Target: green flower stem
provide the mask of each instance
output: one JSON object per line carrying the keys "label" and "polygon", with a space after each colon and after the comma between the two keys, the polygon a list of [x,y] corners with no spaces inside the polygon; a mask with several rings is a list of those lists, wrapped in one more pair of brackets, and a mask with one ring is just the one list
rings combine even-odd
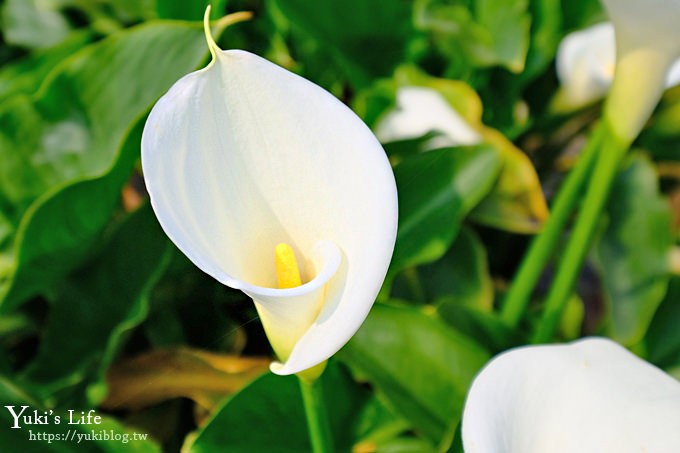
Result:
{"label": "green flower stem", "polygon": [[506,324],[512,327],[517,327],[525,311],[530,299],[531,294],[543,271],[579,198],[582,187],[592,171],[604,133],[604,127],[600,123],[592,134],[575,168],[570,172],[558,193],[551,208],[551,214],[541,233],[534,239],[516,274],[505,298],[501,313],[501,317]]}
{"label": "green flower stem", "polygon": [[313,453],[331,453],[334,451],[331,433],[326,410],[323,398],[321,383],[318,379],[311,380],[300,378],[299,380],[309,433]]}
{"label": "green flower stem", "polygon": [[[558,268],[550,291],[545,302],[543,316],[532,339],[532,343],[543,343],[551,340],[558,324],[589,249],[599,220],[610,191],[612,183],[622,160],[630,145],[630,141],[619,138],[616,134],[612,133],[608,126],[604,126],[605,134],[602,140],[602,145],[599,150],[596,164],[582,208]],[[606,117],[602,124],[607,124]]]}

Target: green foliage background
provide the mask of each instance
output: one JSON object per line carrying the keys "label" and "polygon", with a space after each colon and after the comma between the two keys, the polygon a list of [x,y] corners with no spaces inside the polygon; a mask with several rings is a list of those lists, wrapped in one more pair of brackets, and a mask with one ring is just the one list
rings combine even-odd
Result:
{"label": "green foliage background", "polygon": [[[35,444],[25,431],[9,429],[12,417],[0,410],[0,451],[76,451],[298,452],[310,449],[296,379],[273,376],[266,371],[271,352],[250,302],[242,293],[225,288],[196,269],[163,235],[148,204],[139,167],[141,128],[152,105],[178,78],[205,65],[209,56],[200,21],[206,4],[197,0],[3,0],[1,4],[0,85],[0,402],[62,412],[96,408],[114,432],[148,432],[147,441]],[[239,48],[255,52],[321,85],[348,104],[372,127],[394,103],[396,89],[412,84],[437,90],[483,137],[482,145],[421,152],[428,137],[384,145],[394,167],[400,198],[400,224],[394,258],[381,294],[363,328],[333,360],[323,379],[337,451],[422,452],[460,451],[458,428],[467,389],[476,372],[497,352],[526,343],[539,313],[544,288],[539,287],[531,309],[517,329],[505,325],[498,314],[504,294],[531,237],[548,217],[546,207],[599,112],[598,104],[567,114],[556,114],[550,104],[559,89],[553,64],[558,44],[566,33],[606,19],[595,0],[323,0],[214,0],[213,17],[244,10],[255,12],[253,20],[227,28],[220,40],[222,48]],[[670,89],[619,173],[591,254],[555,340],[565,341],[588,335],[607,335],[680,378],[680,283],[671,259],[678,234],[680,159],[678,117],[680,90]],[[64,433],[66,426],[40,426],[44,432]],[[552,279],[548,268],[542,286]]]}

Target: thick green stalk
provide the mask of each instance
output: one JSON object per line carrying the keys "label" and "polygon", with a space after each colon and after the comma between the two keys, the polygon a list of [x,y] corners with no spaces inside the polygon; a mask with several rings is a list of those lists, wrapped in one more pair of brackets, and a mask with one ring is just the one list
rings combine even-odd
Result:
{"label": "thick green stalk", "polygon": [[569,298],[591,244],[597,224],[611,189],[612,183],[630,143],[616,136],[609,128],[605,126],[606,133],[602,140],[602,146],[598,153],[597,161],[583,205],[564,253],[556,272],[556,276],[546,300],[543,316],[532,339],[533,343],[543,343],[551,340]]}
{"label": "thick green stalk", "polygon": [[662,41],[638,39],[643,36],[636,32],[631,34],[627,27],[634,25],[615,22],[617,41],[617,59],[613,81],[603,109],[603,126],[602,149],[598,150],[597,160],[583,205],[564,254],[559,264],[553,284],[546,300],[543,317],[534,334],[533,341],[538,343],[551,340],[591,244],[598,221],[609,194],[614,179],[624,155],[651,115],[663,92],[668,71],[678,55],[678,46],[666,46]]}
{"label": "thick green stalk", "polygon": [[516,327],[521,319],[529,302],[531,294],[543,271],[579,198],[582,187],[592,171],[603,135],[604,128],[601,123],[592,134],[575,168],[570,172],[558,193],[553,203],[550,216],[542,231],[533,241],[516,274],[505,298],[501,313],[502,318],[510,327]]}
{"label": "thick green stalk", "polygon": [[321,383],[319,379],[309,380],[300,377],[299,381],[309,432],[310,439],[313,453],[331,453],[334,451],[332,438],[326,410],[323,398]]}

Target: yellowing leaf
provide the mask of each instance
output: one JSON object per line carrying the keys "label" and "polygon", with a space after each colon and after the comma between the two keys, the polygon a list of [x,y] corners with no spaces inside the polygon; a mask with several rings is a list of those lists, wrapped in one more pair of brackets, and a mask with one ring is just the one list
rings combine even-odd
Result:
{"label": "yellowing leaf", "polygon": [[169,399],[183,397],[191,399],[204,408],[211,410],[221,398],[238,390],[254,378],[267,371],[270,358],[249,358],[232,355],[222,355],[186,348],[153,351],[124,361],[113,366],[107,377],[109,392],[101,407],[108,410],[130,409],[134,410],[150,406]]}
{"label": "yellowing leaf", "polygon": [[539,231],[548,216],[548,210],[537,173],[528,156],[497,130],[485,126],[482,122],[482,103],[475,91],[464,82],[437,78],[432,77],[412,67],[401,67],[394,76],[398,85],[409,85],[426,87],[435,90],[457,111],[470,127],[480,134],[483,142],[491,145],[499,151],[503,160],[503,166],[496,184],[489,194],[471,214],[475,220],[494,227],[518,233],[535,233]]}
{"label": "yellowing leaf", "polygon": [[521,233],[535,233],[539,231],[549,214],[538,176],[533,165],[527,155],[515,146],[499,132],[486,127],[483,133],[484,139],[499,150],[504,160],[503,167],[496,185],[489,195],[477,207],[471,214],[475,220],[500,229]]}

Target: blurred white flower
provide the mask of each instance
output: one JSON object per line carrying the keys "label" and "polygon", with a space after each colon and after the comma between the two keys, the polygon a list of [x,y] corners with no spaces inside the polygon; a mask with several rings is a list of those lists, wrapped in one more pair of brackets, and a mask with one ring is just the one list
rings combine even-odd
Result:
{"label": "blurred white flower", "polygon": [[[324,362],[349,340],[365,319],[383,282],[394,247],[397,223],[397,200],[395,180],[385,153],[373,134],[349,108],[318,86],[251,53],[237,50],[221,51],[210,36],[206,12],[206,37],[214,59],[206,68],[183,77],[156,103],[145,125],[142,142],[142,165],[153,208],[164,230],[181,251],[201,269],[225,285],[242,290],[253,299],[269,339],[281,363],[272,363],[272,370],[280,375],[297,373]],[[289,244],[296,255],[303,285],[278,285],[274,251],[280,243]]]}
{"label": "blurred white flower", "polygon": [[446,100],[443,96],[433,89],[425,87],[413,86],[406,86],[398,89],[396,95],[396,107],[384,114],[375,127],[376,136],[382,143],[418,138],[432,132],[439,133],[426,142],[425,149],[431,149],[464,145],[473,145],[481,142],[481,137]]}
{"label": "blurred white flower", "polygon": [[[558,49],[556,63],[557,75],[562,87],[558,104],[558,108],[565,109],[575,109],[599,100],[605,96],[611,85],[614,75],[616,55],[616,49],[614,28],[611,23],[607,22],[594,25],[586,29],[569,34],[561,42]],[[665,87],[670,87],[680,83],[680,61],[676,60],[666,77]]]}
{"label": "blurred white flower", "polygon": [[609,23],[602,23],[580,31],[574,32],[566,36],[561,42],[558,49],[556,63],[557,75],[563,90],[563,99],[562,103],[571,108],[579,107],[595,101],[603,97],[609,88],[613,79],[615,60],[615,43],[613,26]]}
{"label": "blurred white flower", "polygon": [[616,29],[619,49],[625,51],[635,48],[645,48],[669,54],[677,54],[680,50],[680,29],[677,24],[680,16],[680,0],[602,0],[607,12]]}
{"label": "blurred white flower", "polygon": [[521,347],[502,354],[494,359],[481,371],[472,384],[465,406],[462,425],[463,441],[466,453],[663,453],[680,452],[680,383],[657,368],[635,356],[609,339],[591,338],[564,345]]}
{"label": "blurred white flower", "polygon": [[623,140],[632,141],[650,116],[664,89],[667,76],[674,62],[680,55],[680,28],[678,24],[680,17],[680,0],[602,0],[615,30],[617,61],[614,80],[609,98],[605,106],[605,114],[611,121],[610,125]]}

